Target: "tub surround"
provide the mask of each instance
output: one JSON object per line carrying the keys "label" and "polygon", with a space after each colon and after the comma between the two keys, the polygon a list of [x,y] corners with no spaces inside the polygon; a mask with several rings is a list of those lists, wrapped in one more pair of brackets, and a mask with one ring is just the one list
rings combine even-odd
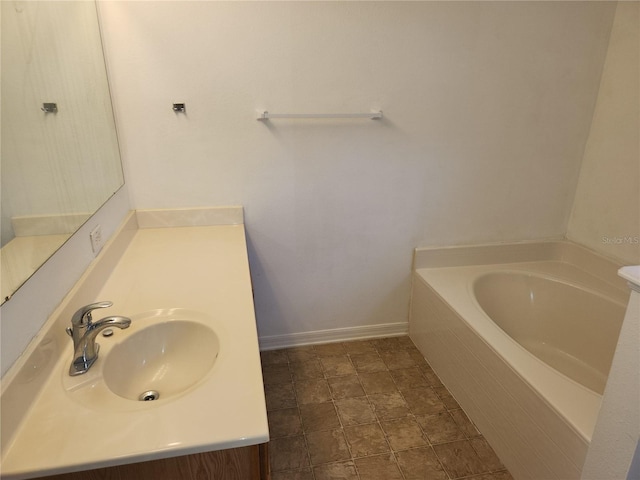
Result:
{"label": "tub surround", "polygon": [[[24,354],[3,379],[2,408],[2,479],[16,479],[63,473],[261,444],[269,440],[257,336],[241,207],[230,209],[132,213],[49,320]],[[221,349],[212,368],[196,386],[175,397],[148,403],[127,400],[108,391],[101,379],[101,365],[113,346],[136,331],[136,319],[140,319],[140,327],[154,313],[169,315],[183,312],[175,309],[187,309],[198,313],[197,317],[217,334]],[[70,386],[67,373],[73,346],[64,331],[74,311],[81,306],[99,300],[111,300],[114,306],[98,311],[95,318],[110,315],[128,315],[134,320],[129,330],[116,330],[112,338],[98,337],[103,349],[97,362],[77,385]]]}
{"label": "tub surround", "polygon": [[515,478],[552,478],[562,479],[579,478],[599,411],[602,395],[572,380],[529,353],[488,318],[473,295],[474,280],[485,274],[501,270],[555,278],[587,290],[596,291],[617,303],[623,310],[629,295],[625,283],[616,273],[619,266],[587,249],[565,241],[543,242],[416,250],[409,334],[445,384],[486,437]]}

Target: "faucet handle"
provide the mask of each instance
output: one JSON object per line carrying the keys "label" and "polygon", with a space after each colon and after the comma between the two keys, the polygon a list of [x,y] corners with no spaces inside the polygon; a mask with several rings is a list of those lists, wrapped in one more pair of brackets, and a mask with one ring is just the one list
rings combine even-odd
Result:
{"label": "faucet handle", "polygon": [[98,302],[86,305],[77,310],[74,314],[71,321],[73,326],[77,326],[90,324],[92,319],[91,312],[96,309],[103,308],[107,308],[112,306],[114,304],[110,301],[104,301],[102,302]]}

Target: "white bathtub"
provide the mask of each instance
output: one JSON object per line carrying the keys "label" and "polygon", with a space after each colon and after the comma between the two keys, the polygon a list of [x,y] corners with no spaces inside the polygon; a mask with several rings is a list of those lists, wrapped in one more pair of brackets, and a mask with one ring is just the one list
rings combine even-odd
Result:
{"label": "white bathtub", "polygon": [[593,430],[629,295],[626,285],[616,274],[619,265],[569,242],[543,242],[509,245],[416,250],[409,334],[442,380],[489,441],[516,479],[563,479],[579,478]]}

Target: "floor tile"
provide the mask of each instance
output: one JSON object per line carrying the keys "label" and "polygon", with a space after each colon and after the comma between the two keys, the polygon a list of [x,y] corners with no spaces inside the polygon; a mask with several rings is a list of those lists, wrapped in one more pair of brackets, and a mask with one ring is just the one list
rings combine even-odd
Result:
{"label": "floor tile", "polygon": [[317,358],[313,358],[313,359],[301,362],[290,363],[290,368],[293,376],[293,380],[296,381],[311,379],[324,378],[324,374]]}
{"label": "floor tile", "polygon": [[446,387],[443,386],[439,387],[432,387],[436,393],[444,403],[447,409],[459,409],[461,408],[453,396]]}
{"label": "floor tile", "polygon": [[354,366],[358,373],[367,373],[378,372],[387,370],[386,366],[380,357],[377,353],[367,353],[363,354],[349,355]]}
{"label": "floor tile", "polygon": [[308,443],[309,453],[312,465],[316,465],[341,461],[346,461],[351,459],[351,457],[344,434],[341,428],[340,429],[312,432],[305,435]]}
{"label": "floor tile", "polygon": [[316,345],[314,347],[317,356],[330,356],[341,355],[345,354],[345,350],[343,344],[340,342],[336,343],[332,343]]}
{"label": "floor tile", "polygon": [[454,420],[465,434],[469,438],[475,437],[480,435],[480,433],[476,427],[469,419],[462,409],[455,409],[449,411]]}
{"label": "floor tile", "polygon": [[405,335],[397,337],[399,345],[407,349],[412,349],[417,351],[417,348],[411,339],[408,335]]}
{"label": "floor tile", "polygon": [[378,352],[392,351],[396,351],[404,348],[399,339],[399,337],[385,337],[387,338],[382,338],[371,340]]}
{"label": "floor tile", "polygon": [[404,391],[402,393],[411,411],[414,415],[435,414],[446,410],[445,406],[433,389],[430,387],[421,387]]}
{"label": "floor tile", "polygon": [[429,445],[422,430],[416,421],[412,417],[407,417],[396,420],[382,421],[381,426],[393,451],[399,451]]}
{"label": "floor tile", "polygon": [[428,366],[428,363],[425,358],[422,354],[417,348],[412,348],[414,349],[407,349],[407,351],[414,361],[418,366]]}
{"label": "floor tile", "polygon": [[431,447],[424,447],[398,452],[396,455],[398,464],[406,480],[448,480],[448,477],[443,468],[435,453]]}
{"label": "floor tile", "polygon": [[340,376],[354,374],[356,373],[355,369],[352,364],[348,355],[341,355],[321,357],[320,360],[325,376],[330,377]]}
{"label": "floor tile", "polygon": [[274,410],[286,408],[296,407],[297,403],[296,396],[293,384],[279,384],[273,385],[271,384],[265,385],[265,398],[267,410]]}
{"label": "floor tile", "polygon": [[365,394],[357,375],[347,375],[345,376],[326,378],[333,398],[336,399],[340,399],[353,397],[364,396]]}
{"label": "floor tile", "polygon": [[365,392],[369,395],[384,393],[391,393],[398,392],[397,387],[392,377],[388,371],[381,371],[383,372],[363,373],[359,374],[360,381]]}
{"label": "floor tile", "polygon": [[341,427],[333,402],[326,402],[324,403],[315,403],[300,405],[300,413],[302,420],[302,425],[305,433],[323,430],[329,430]]}
{"label": "floor tile", "polygon": [[352,426],[344,428],[345,437],[350,448],[352,457],[356,458],[389,452],[390,450],[383,431],[378,423]]}
{"label": "floor tile", "polygon": [[331,463],[317,466],[312,469],[316,480],[360,480],[353,461],[349,461],[347,462]]}
{"label": "floor tile", "polygon": [[431,415],[420,415],[415,418],[425,433],[432,444],[442,443],[466,439],[466,435],[460,428],[447,411]]}
{"label": "floor tile", "polygon": [[433,449],[448,475],[453,479],[482,473],[486,473],[490,470],[484,464],[468,440],[459,441],[434,445]]}
{"label": "floor tile", "polygon": [[377,351],[371,342],[367,340],[360,340],[358,341],[344,342],[343,345],[347,354],[351,355],[358,354],[373,353],[377,353]]}
{"label": "floor tile", "polygon": [[401,393],[387,393],[383,394],[378,394],[369,396],[369,399],[373,407],[375,413],[379,420],[385,420],[398,418],[407,416],[410,413],[408,405],[400,394]]}
{"label": "floor tile", "polygon": [[393,369],[389,371],[398,389],[402,392],[410,389],[429,386],[429,384],[417,367],[410,367],[412,368]]}
{"label": "floor tile", "polygon": [[283,364],[287,364],[289,361],[288,357],[287,350],[282,349],[278,350],[263,351],[260,353],[261,361],[262,365]]}
{"label": "floor tile", "polygon": [[367,397],[354,397],[335,401],[339,418],[343,426],[349,426],[359,424],[372,423],[376,421],[377,419]]}
{"label": "floor tile", "polygon": [[469,440],[472,446],[488,470],[492,471],[501,470],[505,468],[497,456],[492,448],[484,437],[476,437]]}
{"label": "floor tile", "polygon": [[299,347],[294,347],[286,349],[289,362],[294,363],[299,363],[309,361],[317,358],[317,356],[313,346],[303,346]]}
{"label": "floor tile", "polygon": [[303,433],[300,415],[298,408],[288,408],[270,412],[268,416],[269,432],[271,439],[285,436],[298,435]]}
{"label": "floor tile", "polygon": [[284,364],[271,364],[263,365],[262,369],[263,377],[263,381],[265,385],[270,384],[275,384],[290,383],[292,380],[292,376],[289,368],[289,364],[288,363]]}
{"label": "floor tile", "polygon": [[380,352],[380,356],[385,364],[390,370],[394,369],[415,367],[415,363],[413,359],[410,355],[406,350],[397,350],[393,351],[384,351]]}
{"label": "floor tile", "polygon": [[354,460],[361,480],[403,480],[397,463],[393,455],[381,455],[377,456],[366,457]]}
{"label": "floor tile", "polygon": [[508,471],[502,470],[503,471],[494,472],[480,475],[476,476],[468,477],[464,480],[514,480]]}
{"label": "floor tile", "polygon": [[271,480],[314,480],[313,475],[310,468],[305,469],[292,471],[272,472],[271,476]]}
{"label": "floor tile", "polygon": [[425,367],[419,367],[422,373],[432,387],[442,387],[443,385],[439,378],[436,374],[427,363]]}
{"label": "floor tile", "polygon": [[332,400],[327,381],[323,379],[314,379],[310,380],[300,381],[295,383],[295,389],[299,405],[313,403],[322,403]]}
{"label": "floor tile", "polygon": [[273,439],[269,443],[269,451],[271,468],[273,472],[284,470],[300,469],[309,466],[309,458],[304,436],[298,435],[296,436],[285,437]]}

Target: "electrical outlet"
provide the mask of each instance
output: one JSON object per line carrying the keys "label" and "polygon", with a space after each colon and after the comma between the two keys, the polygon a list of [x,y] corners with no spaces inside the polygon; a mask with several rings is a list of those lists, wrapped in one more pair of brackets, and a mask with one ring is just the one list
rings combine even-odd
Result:
{"label": "electrical outlet", "polygon": [[102,234],[102,230],[101,225],[98,224],[90,233],[90,239],[92,248],[94,255],[97,255],[103,247],[104,242]]}

